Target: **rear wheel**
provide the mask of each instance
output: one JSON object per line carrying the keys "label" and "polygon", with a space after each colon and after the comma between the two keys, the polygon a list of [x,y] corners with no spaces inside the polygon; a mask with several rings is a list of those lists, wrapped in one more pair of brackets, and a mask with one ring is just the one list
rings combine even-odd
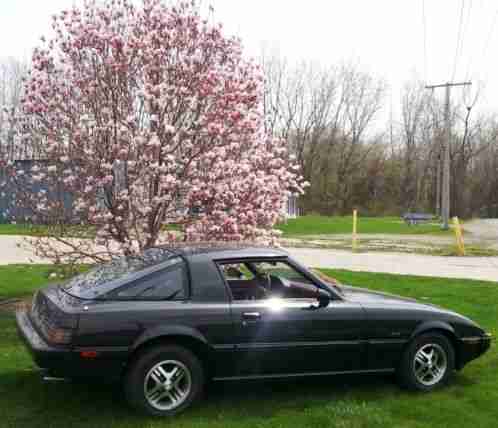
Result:
{"label": "rear wheel", "polygon": [[446,383],[453,374],[455,366],[455,355],[453,347],[449,340],[444,335],[437,333],[427,333],[415,338],[410,344],[404,353],[398,374],[401,384],[409,389],[421,391],[430,391]]}
{"label": "rear wheel", "polygon": [[180,412],[188,407],[201,396],[204,384],[204,374],[202,365],[197,357],[188,349],[174,345],[166,345],[152,348],[144,352],[131,366],[126,375],[124,385],[126,397],[135,408],[156,416],[170,416]]}

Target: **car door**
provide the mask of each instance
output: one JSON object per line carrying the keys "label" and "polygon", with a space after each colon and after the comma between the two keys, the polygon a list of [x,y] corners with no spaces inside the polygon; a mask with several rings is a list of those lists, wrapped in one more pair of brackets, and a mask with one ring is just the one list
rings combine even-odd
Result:
{"label": "car door", "polygon": [[[234,324],[236,351],[236,371],[239,376],[291,374],[321,372],[348,372],[362,369],[365,352],[365,345],[361,339],[364,311],[359,304],[336,298],[327,307],[318,307],[316,298],[274,298],[270,297],[257,300],[232,300],[231,307]],[[302,276],[308,281],[313,282],[285,260],[279,260],[279,269],[288,269],[291,275]]]}

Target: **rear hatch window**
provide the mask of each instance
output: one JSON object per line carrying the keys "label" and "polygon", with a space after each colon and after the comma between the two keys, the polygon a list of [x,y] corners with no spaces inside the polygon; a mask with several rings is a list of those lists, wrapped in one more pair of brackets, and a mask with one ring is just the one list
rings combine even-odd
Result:
{"label": "rear hatch window", "polygon": [[144,251],[140,256],[126,257],[118,258],[108,263],[97,266],[84,273],[77,275],[61,286],[66,293],[81,299],[96,299],[110,291],[116,287],[116,281],[163,263],[172,265],[177,263],[182,260],[173,253],[165,249],[157,248],[154,248]]}

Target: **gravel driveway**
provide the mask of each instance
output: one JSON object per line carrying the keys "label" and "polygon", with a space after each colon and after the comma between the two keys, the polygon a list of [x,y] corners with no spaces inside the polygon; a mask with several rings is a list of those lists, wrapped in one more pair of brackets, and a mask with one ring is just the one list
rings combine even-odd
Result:
{"label": "gravel driveway", "polygon": [[498,250],[498,219],[479,219],[477,220],[473,220],[465,223],[464,226],[465,231],[470,232],[472,239],[490,245],[490,247]]}

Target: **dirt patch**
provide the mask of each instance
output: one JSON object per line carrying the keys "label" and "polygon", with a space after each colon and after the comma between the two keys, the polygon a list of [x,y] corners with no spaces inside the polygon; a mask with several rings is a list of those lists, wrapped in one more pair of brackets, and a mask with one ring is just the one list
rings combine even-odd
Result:
{"label": "dirt patch", "polygon": [[[448,256],[457,255],[456,246],[456,239],[452,236],[424,235],[399,235],[377,234],[358,234],[357,252],[389,252]],[[282,238],[281,242],[284,247],[352,250],[352,235],[307,235]],[[483,241],[482,236],[470,232],[465,234],[464,238],[467,256],[498,256],[498,249],[497,240],[489,239]]]}

